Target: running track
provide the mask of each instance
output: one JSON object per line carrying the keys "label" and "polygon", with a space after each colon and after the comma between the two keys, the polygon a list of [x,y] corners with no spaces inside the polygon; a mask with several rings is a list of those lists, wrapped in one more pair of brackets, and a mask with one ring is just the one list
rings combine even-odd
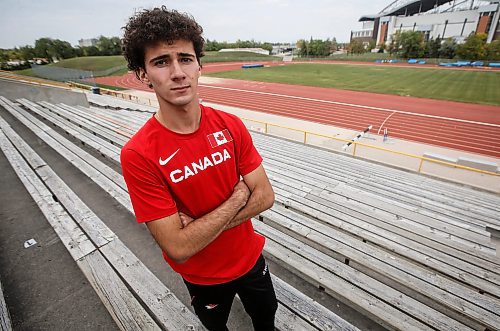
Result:
{"label": "running track", "polygon": [[[456,149],[500,158],[500,107],[417,98],[323,88],[223,79],[220,83],[200,84],[199,96],[205,101],[306,120],[361,131],[371,124],[373,133],[382,132],[383,128],[388,128],[389,136],[414,141]],[[140,90],[152,91],[136,79],[134,75],[130,73],[120,77],[104,77],[96,79],[98,83]],[[242,63],[214,63],[205,65],[202,72],[211,72],[240,69]],[[282,65],[282,63],[266,63],[270,65]]]}

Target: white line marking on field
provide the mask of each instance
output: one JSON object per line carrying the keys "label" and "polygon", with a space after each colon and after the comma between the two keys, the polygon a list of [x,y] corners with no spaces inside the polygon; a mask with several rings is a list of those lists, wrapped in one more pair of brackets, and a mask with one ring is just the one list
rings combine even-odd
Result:
{"label": "white line marking on field", "polygon": [[392,112],[394,113],[389,114],[380,126],[378,131],[377,134],[379,134],[382,128],[389,118],[393,116],[396,112]]}

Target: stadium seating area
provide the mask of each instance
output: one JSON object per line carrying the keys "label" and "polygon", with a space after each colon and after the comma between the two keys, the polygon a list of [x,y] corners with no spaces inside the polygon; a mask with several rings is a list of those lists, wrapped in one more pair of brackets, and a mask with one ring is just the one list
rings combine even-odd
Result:
{"label": "stadium seating area", "polygon": [[[276,204],[253,220],[256,230],[267,237],[265,253],[268,258],[326,295],[334,297],[384,328],[394,330],[500,330],[500,257],[487,229],[500,229],[500,196],[335,153],[259,133],[252,133],[255,144],[264,159],[264,165],[276,193]],[[109,163],[119,165],[120,148],[155,110],[108,97],[89,95],[90,108],[45,102],[32,102],[26,99],[10,100],[0,96],[0,147],[47,217],[88,279],[95,283],[94,287],[117,323],[125,329],[202,329],[194,314],[143,263],[73,191],[50,166],[3,117],[8,115],[23,125],[113,197],[121,207],[133,212],[122,176]],[[357,330],[356,321],[347,322],[335,307],[325,307],[301,292],[299,287],[274,275],[279,304],[277,326],[279,330]]]}

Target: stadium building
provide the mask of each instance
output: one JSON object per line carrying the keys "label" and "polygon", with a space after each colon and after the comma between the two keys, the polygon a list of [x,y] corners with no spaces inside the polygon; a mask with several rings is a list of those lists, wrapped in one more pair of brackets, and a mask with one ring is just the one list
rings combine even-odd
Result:
{"label": "stadium building", "polygon": [[487,33],[487,42],[500,39],[500,27],[499,23],[500,13],[499,1],[478,1],[470,0],[460,1],[454,0],[450,1],[444,0],[398,0],[391,3],[377,14],[373,15],[364,15],[359,20],[363,25],[361,30],[351,32],[351,41],[357,40],[366,44],[373,40],[377,45],[390,42],[394,33],[398,31],[421,31],[427,40],[431,38],[453,38],[459,43],[472,33]]}

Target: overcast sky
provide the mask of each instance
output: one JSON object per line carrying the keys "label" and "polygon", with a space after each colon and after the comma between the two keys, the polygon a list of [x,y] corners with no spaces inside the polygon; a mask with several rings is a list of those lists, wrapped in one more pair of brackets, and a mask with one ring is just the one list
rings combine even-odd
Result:
{"label": "overcast sky", "polygon": [[299,39],[312,37],[324,39],[336,37],[338,41],[349,41],[350,31],[360,29],[359,17],[366,14],[376,14],[393,0],[316,0],[312,1],[296,0],[194,0],[170,1],[120,0],[0,0],[0,48],[11,48],[15,46],[32,45],[37,38],[46,37],[68,41],[73,45],[77,45],[79,39],[93,38],[102,35],[107,37],[122,36],[122,27],[135,10],[157,6],[164,4],[169,8],[191,13],[204,29],[204,37],[212,40],[233,42],[237,39],[276,42],[294,42]]}

